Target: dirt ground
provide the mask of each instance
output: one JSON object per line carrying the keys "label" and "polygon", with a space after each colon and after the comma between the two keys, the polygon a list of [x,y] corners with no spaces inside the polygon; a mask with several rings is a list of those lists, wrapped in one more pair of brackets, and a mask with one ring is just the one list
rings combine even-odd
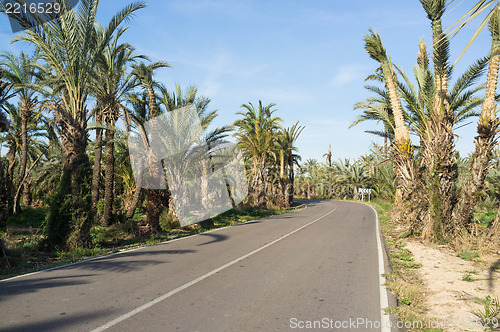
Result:
{"label": "dirt ground", "polygon": [[476,298],[484,299],[489,295],[500,299],[500,270],[491,268],[499,263],[500,255],[485,257],[481,256],[478,261],[468,261],[461,258],[445,247],[425,245],[415,241],[408,241],[405,247],[413,253],[414,261],[423,265],[418,269],[424,283],[426,302],[429,310],[427,316],[435,324],[444,331],[486,331],[477,321],[477,317],[470,312],[475,309],[484,309],[484,305]]}

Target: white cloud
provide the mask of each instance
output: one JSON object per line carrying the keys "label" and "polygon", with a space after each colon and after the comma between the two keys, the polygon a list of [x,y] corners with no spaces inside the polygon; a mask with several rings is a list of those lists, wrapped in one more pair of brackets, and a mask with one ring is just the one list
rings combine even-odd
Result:
{"label": "white cloud", "polygon": [[340,86],[356,81],[360,81],[364,79],[367,74],[369,67],[365,65],[355,64],[348,64],[340,67],[335,75],[331,81],[332,86]]}

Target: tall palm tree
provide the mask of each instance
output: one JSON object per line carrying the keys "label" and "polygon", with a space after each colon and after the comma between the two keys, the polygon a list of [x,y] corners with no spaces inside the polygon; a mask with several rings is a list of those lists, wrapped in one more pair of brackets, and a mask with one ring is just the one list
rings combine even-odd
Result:
{"label": "tall palm tree", "polygon": [[454,170],[456,162],[454,156],[455,144],[453,130],[455,119],[455,114],[450,106],[450,98],[448,90],[448,82],[451,71],[451,67],[449,63],[449,43],[448,38],[443,32],[441,19],[446,7],[446,0],[420,0],[432,27],[433,39],[434,85],[435,89],[432,108],[428,110],[427,129],[422,139],[423,148],[423,164],[426,170],[425,175],[430,191],[428,200],[429,208],[429,215],[426,222],[424,237],[433,237],[438,241],[442,239],[444,233],[449,226],[453,204],[453,184],[456,174]]}
{"label": "tall palm tree", "polygon": [[[359,102],[354,105],[354,109],[362,109],[363,113],[354,120],[349,127],[350,128],[362,122],[369,120],[372,120],[383,123],[383,130],[367,130],[366,132],[384,138],[384,143],[383,148],[386,155],[388,155],[390,141],[391,143],[394,138],[395,122],[387,88],[382,88],[372,85],[365,85],[364,88],[375,93],[376,97],[371,97]],[[365,80],[366,81],[370,80],[378,82],[384,83],[384,77],[380,66],[373,75],[369,75]]]}
{"label": "tall palm tree", "polygon": [[377,61],[381,66],[385,85],[389,95],[390,102],[394,117],[395,127],[394,141],[392,143],[391,155],[394,163],[398,189],[394,206],[395,215],[396,219],[402,220],[411,225],[416,223],[416,217],[413,212],[415,207],[414,203],[417,198],[421,188],[419,175],[414,162],[413,151],[413,146],[410,139],[408,127],[406,126],[404,114],[398,94],[396,78],[392,63],[388,57],[380,36],[371,28],[370,33],[364,37],[365,44],[365,48],[371,58]]}
{"label": "tall palm tree", "polygon": [[280,129],[278,140],[278,145],[280,157],[280,175],[281,183],[283,183],[282,192],[284,204],[285,207],[289,207],[293,203],[294,183],[294,164],[297,163],[300,158],[295,152],[299,151],[295,145],[298,138],[305,127],[304,126],[300,126],[298,121],[290,127]]}
{"label": "tall palm tree", "polygon": [[[0,227],[3,227],[5,223],[9,213],[9,208],[11,201],[11,179],[8,174],[7,170],[4,169],[3,165],[0,165],[0,172],[2,176],[2,180],[0,180]],[[0,133],[8,131],[9,127],[9,121],[5,113],[8,112],[7,108],[7,104],[8,99],[12,97],[14,93],[12,93],[12,85],[4,79],[4,70],[0,69]],[[2,243],[0,240],[0,247]]]}
{"label": "tall palm tree", "polygon": [[[160,68],[171,67],[167,62],[157,62],[147,65],[143,61],[139,64],[134,64],[132,73],[140,86],[147,95],[148,119],[155,118],[161,114],[161,110],[158,104],[156,89],[162,89],[161,85],[153,79],[155,71]],[[146,219],[151,228],[151,230],[155,232],[159,230],[159,217],[166,203],[162,201],[162,193],[158,190],[152,189],[148,189],[148,202]],[[154,176],[161,173],[163,171],[154,167],[150,167],[149,172]],[[153,162],[149,165],[158,165],[158,162]],[[157,156],[152,156],[150,157],[154,158]]]}
{"label": "tall palm tree", "polygon": [[[147,95],[145,91],[141,94],[130,94],[128,97],[128,102],[131,106],[125,114],[127,115],[126,130],[128,130],[128,127],[132,126],[132,121],[137,126],[143,126],[147,119],[148,114],[147,109]],[[137,208],[142,200],[144,191],[142,187],[142,183],[138,181],[134,181],[134,185],[133,196],[129,206],[127,207],[125,216],[128,220],[133,217]],[[143,177],[139,177],[139,180]]]}
{"label": "tall palm tree", "polygon": [[247,111],[236,113],[244,117],[242,119],[235,121],[234,125],[237,129],[235,136],[246,160],[251,162],[251,182],[250,186],[253,197],[253,204],[266,209],[266,194],[267,190],[266,185],[266,174],[267,162],[269,158],[278,159],[274,150],[275,142],[277,138],[275,134],[279,128],[279,124],[282,120],[278,117],[272,116],[276,110],[271,109],[276,105],[272,103],[264,107],[259,99],[258,109],[251,103],[241,105]]}
{"label": "tall palm tree", "polygon": [[[138,84],[131,73],[127,73],[128,64],[134,62],[139,58],[145,58],[144,56],[134,54],[135,48],[128,44],[119,44],[118,41],[126,29],[120,28],[116,33],[113,39],[105,48],[98,58],[96,67],[97,71],[96,79],[94,84],[96,101],[100,119],[104,122],[106,128],[105,131],[106,150],[105,163],[105,178],[104,183],[105,187],[104,198],[102,222],[105,225],[109,225],[112,221],[113,211],[115,172],[114,147],[115,124],[120,116],[120,111],[125,109],[124,103],[126,95]],[[93,169],[96,176],[100,176],[100,163],[95,160],[95,167],[97,163],[97,170]],[[105,32],[103,27],[98,27],[98,33],[103,39]],[[96,155],[96,159],[101,156]]]}
{"label": "tall palm tree", "polygon": [[[210,191],[209,182],[212,172],[220,166],[224,166],[227,161],[225,151],[221,151],[222,144],[227,143],[225,139],[228,135],[230,129],[226,126],[210,130],[208,128],[217,115],[217,110],[208,110],[210,99],[206,97],[197,95],[197,88],[191,85],[184,91],[177,83],[172,91],[165,89],[159,99],[159,103],[168,113],[167,117],[168,133],[162,137],[164,146],[168,146],[170,155],[166,167],[168,189],[163,200],[169,202],[169,211],[172,216],[179,218],[182,224],[190,218],[188,216],[203,215],[203,211],[211,210],[215,201],[214,197],[217,193],[217,189]],[[188,174],[199,178],[195,189],[189,181],[177,181]],[[186,209],[188,200],[184,193],[191,192],[190,208]],[[228,187],[228,176],[223,169],[224,179]],[[175,197],[170,195],[171,191],[177,193]],[[209,225],[213,221],[207,220],[205,224]],[[229,188],[228,193],[231,198],[231,192]]]}
{"label": "tall palm tree", "polygon": [[11,91],[13,90],[12,84],[8,82],[5,78],[5,70],[0,68],[0,132],[4,132],[8,130],[9,121],[5,113],[9,113],[8,112],[6,105],[8,101],[11,97],[15,95],[15,92]]}
{"label": "tall palm tree", "polygon": [[[3,53],[0,57],[0,66],[5,69],[4,75],[12,85],[17,93],[17,95],[20,100],[21,130],[21,145],[20,149],[21,157],[19,173],[18,172],[19,183],[23,179],[26,171],[28,156],[28,123],[32,117],[38,102],[36,92],[33,88],[38,83],[38,76],[33,69],[33,64],[37,61],[38,53],[31,57],[22,52],[17,56],[11,53]],[[17,208],[20,205],[15,201],[13,214],[19,212]],[[29,188],[28,183],[24,183],[25,192],[29,192]]]}
{"label": "tall palm tree", "polygon": [[496,136],[498,132],[499,120],[496,114],[497,103],[495,99],[498,80],[498,75],[500,60],[500,9],[496,6],[491,12],[489,24],[489,28],[492,38],[490,56],[485,95],[477,128],[478,135],[475,139],[475,150],[472,155],[470,168],[471,176],[463,187],[459,201],[453,215],[454,218],[457,222],[457,231],[471,222],[474,209],[480,193],[484,186],[485,179],[489,169],[489,164],[493,155],[493,150],[497,143]]}
{"label": "tall palm tree", "polygon": [[9,129],[6,134],[2,138],[2,142],[8,146],[7,156],[8,160],[5,182],[5,191],[2,196],[5,200],[6,207],[11,211],[12,207],[14,180],[14,172],[17,156],[19,154],[21,143],[21,122],[22,122],[19,108],[12,104],[7,103],[3,106],[8,110],[10,121]]}
{"label": "tall palm tree", "polygon": [[103,38],[98,38],[95,28],[98,0],[81,1],[77,10],[73,10],[67,1],[59,0],[61,10],[57,13],[50,14],[48,22],[46,16],[24,12],[20,14],[7,14],[12,18],[18,21],[25,30],[14,37],[13,41],[24,41],[35,45],[40,53],[40,58],[46,66],[40,85],[49,87],[52,91],[52,103],[46,106],[55,112],[55,118],[59,125],[62,145],[63,173],[58,191],[52,202],[47,223],[47,245],[52,246],[85,246],[90,244],[91,207],[90,186],[90,164],[86,153],[87,139],[87,122],[88,114],[86,102],[90,92],[91,79],[95,71],[95,66],[99,55],[110,41],[118,26],[128,20],[133,12],[145,6],[143,2],[136,2],[127,6],[112,18],[106,28]]}

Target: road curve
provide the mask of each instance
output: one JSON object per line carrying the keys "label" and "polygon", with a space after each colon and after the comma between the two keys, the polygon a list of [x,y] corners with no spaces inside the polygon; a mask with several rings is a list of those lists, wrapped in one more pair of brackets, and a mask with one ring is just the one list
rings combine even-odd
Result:
{"label": "road curve", "polygon": [[309,201],[304,210],[216,230],[206,233],[47,271],[0,281],[0,331],[292,331],[315,327],[319,330],[335,330],[380,331],[381,316],[379,258],[377,247],[376,213],[368,205],[342,201]]}

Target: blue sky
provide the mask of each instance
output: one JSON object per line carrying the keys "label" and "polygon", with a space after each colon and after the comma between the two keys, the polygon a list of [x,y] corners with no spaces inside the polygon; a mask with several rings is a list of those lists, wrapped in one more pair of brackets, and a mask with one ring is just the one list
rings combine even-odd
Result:
{"label": "blue sky", "polygon": [[[140,10],[130,23],[123,40],[135,45],[138,52],[156,60],[167,61],[173,68],[160,70],[155,78],[171,89],[177,82],[183,87],[197,84],[200,93],[212,99],[211,108],[220,111],[216,125],[230,124],[235,120],[242,104],[252,102],[255,106],[260,99],[265,104],[276,103],[277,115],[283,118],[285,127],[298,121],[306,127],[297,143],[301,157],[321,159],[331,143],[334,158],[355,158],[368,152],[373,142],[381,144],[382,140],[363,132],[368,129],[376,129],[381,127],[373,122],[347,129],[359,111],[353,110],[353,104],[371,95],[363,88],[365,77],[373,73],[378,66],[363,50],[363,37],[371,26],[381,34],[385,46],[394,63],[399,64],[410,74],[416,58],[419,37],[424,37],[427,44],[431,44],[431,31],[429,22],[418,0],[393,0],[311,1],[209,0],[149,0],[147,8]],[[455,78],[474,60],[487,54],[490,47],[489,36],[485,30],[463,59],[456,65]],[[0,44],[3,50],[17,51],[27,48],[22,44],[9,44],[12,34],[6,17],[0,17]],[[459,130],[457,146],[462,155],[472,152],[475,123]],[[103,24],[129,1],[100,0],[99,21]],[[444,28],[448,27],[476,1],[455,1],[449,7],[451,11],[444,17]],[[480,21],[464,30],[451,41],[451,53],[454,61]]]}

